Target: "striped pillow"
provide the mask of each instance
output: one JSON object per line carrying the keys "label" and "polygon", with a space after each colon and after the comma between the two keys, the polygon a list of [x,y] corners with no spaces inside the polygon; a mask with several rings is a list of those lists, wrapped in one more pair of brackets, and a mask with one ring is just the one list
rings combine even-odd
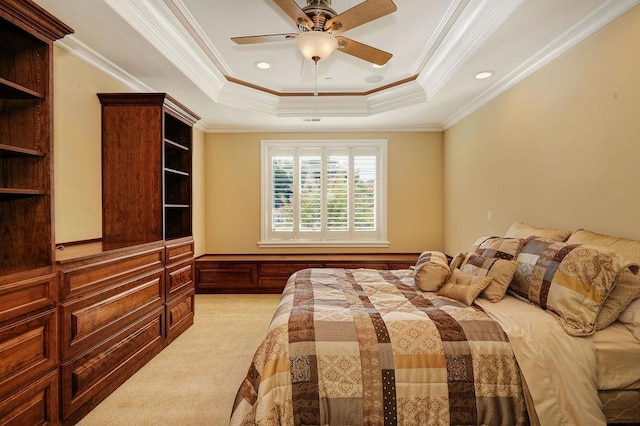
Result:
{"label": "striped pillow", "polygon": [[523,239],[517,238],[493,237],[483,237],[474,243],[472,251],[485,257],[490,258],[499,258],[507,260],[512,260],[516,258],[523,245]]}

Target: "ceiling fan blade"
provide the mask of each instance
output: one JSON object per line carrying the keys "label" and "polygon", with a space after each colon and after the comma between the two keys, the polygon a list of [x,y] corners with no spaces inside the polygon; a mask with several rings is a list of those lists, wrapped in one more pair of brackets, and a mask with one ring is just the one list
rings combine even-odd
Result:
{"label": "ceiling fan blade", "polygon": [[365,44],[340,36],[336,37],[338,43],[338,50],[364,60],[381,66],[387,63],[393,55],[392,54]]}
{"label": "ceiling fan blade", "polygon": [[231,40],[238,44],[251,44],[271,42],[285,41],[294,39],[299,35],[296,33],[286,33],[284,34],[280,34],[262,35],[252,36],[232,37]]}
{"label": "ceiling fan blade", "polygon": [[313,23],[311,20],[294,0],[273,0],[281,9],[295,21],[296,25],[300,25],[310,29],[313,27]]}
{"label": "ceiling fan blade", "polygon": [[367,0],[328,20],[325,24],[324,29],[334,34],[338,34],[396,11],[397,7],[392,0]]}

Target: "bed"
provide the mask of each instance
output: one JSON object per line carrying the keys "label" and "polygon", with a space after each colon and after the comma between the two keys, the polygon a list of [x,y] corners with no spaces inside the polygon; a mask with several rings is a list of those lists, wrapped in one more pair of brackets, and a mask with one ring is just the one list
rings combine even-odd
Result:
{"label": "bed", "polygon": [[[637,264],[614,248],[567,240],[570,236],[549,236],[540,228],[521,230],[523,224],[513,225],[504,237],[480,238],[469,251],[450,258],[439,252],[424,252],[413,270],[305,269],[290,276],[270,325],[237,392],[230,423],[234,425],[286,424],[341,425],[380,424],[480,424],[503,425],[526,424],[598,424],[640,421],[640,343],[633,324],[635,314],[627,311],[640,294]],[[603,307],[608,299],[614,306]]]}

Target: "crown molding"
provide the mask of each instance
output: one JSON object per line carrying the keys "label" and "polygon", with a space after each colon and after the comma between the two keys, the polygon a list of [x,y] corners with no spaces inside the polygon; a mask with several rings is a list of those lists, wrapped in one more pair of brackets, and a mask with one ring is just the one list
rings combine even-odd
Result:
{"label": "crown molding", "polygon": [[442,31],[448,30],[447,34],[441,37],[442,41],[429,59],[424,63],[423,70],[418,78],[418,83],[423,86],[430,99],[448,82],[460,67],[505,20],[519,7],[523,0],[473,0],[459,4],[465,8],[459,13],[455,12],[449,14],[449,19],[455,19],[455,24],[442,27]]}
{"label": "crown molding", "polygon": [[549,63],[636,5],[640,3],[640,0],[609,0],[603,4],[536,53],[497,82],[442,122],[442,127],[446,130],[467,116],[474,112]]}
{"label": "crown molding", "polygon": [[383,91],[375,93],[367,97],[370,114],[375,114],[389,111],[421,103],[427,102],[427,94],[422,86],[414,80],[398,86],[393,87]]}
{"label": "crown molding", "polygon": [[215,101],[226,80],[218,68],[218,64],[213,62],[204,52],[202,48],[168,6],[161,2],[152,2],[148,0],[104,0],[107,4],[137,31],[207,95]]}
{"label": "crown molding", "polygon": [[362,117],[370,115],[369,106],[366,97],[340,96],[308,96],[306,97],[280,97],[277,112],[277,116],[282,117],[305,117],[310,116],[333,117]]}
{"label": "crown molding", "polygon": [[226,82],[219,91],[217,101],[222,104],[233,107],[258,112],[265,112],[274,115],[278,112],[279,97],[275,95],[231,82]]}
{"label": "crown molding", "polygon": [[106,74],[125,85],[134,91],[141,92],[151,92],[155,91],[149,86],[138,79],[111,61],[88,46],[79,40],[73,35],[68,35],[62,39],[56,40],[55,44],[81,61]]}

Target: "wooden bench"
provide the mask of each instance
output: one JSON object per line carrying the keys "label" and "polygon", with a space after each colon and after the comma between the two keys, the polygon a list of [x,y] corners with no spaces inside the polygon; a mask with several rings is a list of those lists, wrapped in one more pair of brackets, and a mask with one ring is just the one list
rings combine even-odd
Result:
{"label": "wooden bench", "polygon": [[406,269],[416,264],[419,253],[390,253],[388,254],[279,254],[275,255],[245,254],[223,255],[219,254],[199,256],[195,262],[195,277],[196,293],[281,293],[289,276],[299,270],[307,268],[347,268],[351,269],[364,268],[385,270],[390,269]]}

